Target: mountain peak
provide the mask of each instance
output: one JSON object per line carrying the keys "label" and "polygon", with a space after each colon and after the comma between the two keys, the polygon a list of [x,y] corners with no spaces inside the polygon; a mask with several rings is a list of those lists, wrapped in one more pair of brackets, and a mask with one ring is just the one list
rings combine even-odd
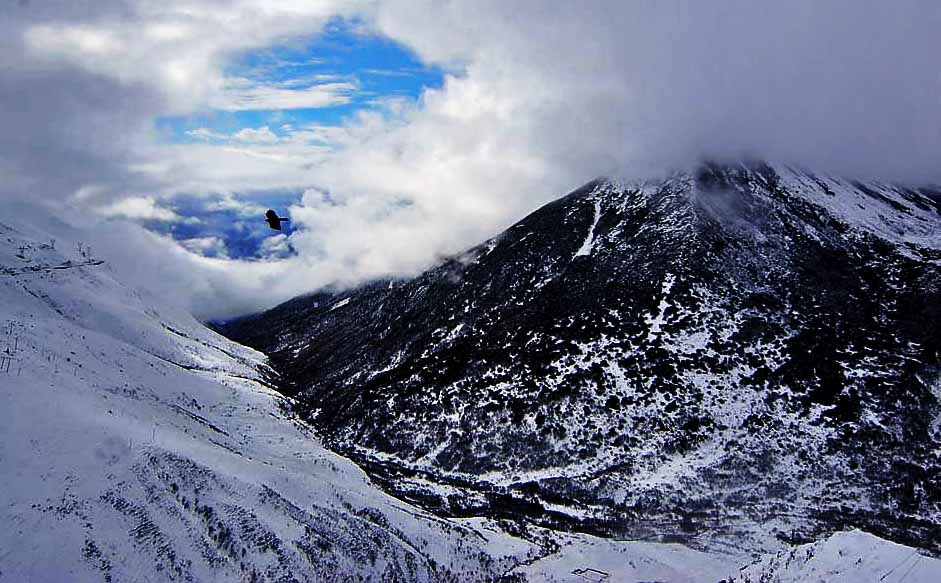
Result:
{"label": "mountain peak", "polygon": [[[396,286],[370,285],[315,302],[293,302],[262,315],[266,322],[291,323],[263,330],[252,317],[229,325],[226,334],[268,352],[304,411],[320,427],[330,445],[363,460],[391,489],[441,511],[460,514],[479,507],[500,508],[499,496],[510,492],[535,521],[636,537],[692,514],[709,524],[713,512],[740,522],[758,541],[769,532],[759,516],[789,508],[801,520],[780,519],[802,536],[851,524],[874,528],[904,541],[916,536],[941,549],[935,511],[919,492],[936,490],[941,474],[938,427],[924,423],[938,414],[938,398],[932,393],[941,341],[938,202],[931,191],[823,176],[781,165],[754,162],[730,165],[709,163],[656,180],[597,179],[536,211],[494,239]],[[463,493],[441,498],[426,484],[447,484]]]}

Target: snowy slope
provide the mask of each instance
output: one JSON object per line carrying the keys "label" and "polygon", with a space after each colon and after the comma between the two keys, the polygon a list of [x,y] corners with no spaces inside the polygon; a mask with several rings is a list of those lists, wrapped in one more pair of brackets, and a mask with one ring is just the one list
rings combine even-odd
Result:
{"label": "snowy slope", "polygon": [[309,581],[380,580],[395,581],[488,580],[534,550],[534,545],[494,532],[438,519],[380,493],[356,466],[322,448],[309,429],[288,419],[258,370],[266,368],[260,354],[219,337],[186,314],[164,306],[117,281],[106,264],[78,252],[77,233],[57,224],[54,249],[48,231],[0,224],[0,350],[4,364],[0,379],[0,475],[3,479],[0,494],[0,578],[4,581]]}
{"label": "snowy slope", "polygon": [[760,560],[742,570],[741,574],[732,580],[738,583],[902,583],[935,583],[941,579],[941,562],[909,547],[892,543],[858,530],[836,533],[824,541],[805,544]]}

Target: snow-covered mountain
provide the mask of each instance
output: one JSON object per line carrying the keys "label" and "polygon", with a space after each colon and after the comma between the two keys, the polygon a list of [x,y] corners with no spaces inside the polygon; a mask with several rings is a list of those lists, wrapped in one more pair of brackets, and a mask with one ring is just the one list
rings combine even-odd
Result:
{"label": "snow-covered mountain", "polygon": [[0,493],[0,583],[215,581],[303,582],[370,581],[394,582],[571,581],[575,572],[604,573],[611,582],[634,576],[639,580],[714,581],[736,574],[750,559],[737,551],[708,554],[678,545],[608,541],[479,517],[447,520],[383,493],[353,462],[323,448],[313,430],[286,411],[285,399],[271,388],[273,373],[260,353],[220,337],[182,311],[124,283],[83,241],[84,233],[32,207],[18,206],[1,214],[19,217],[15,227],[0,221]]}
{"label": "snow-covered mountain", "polygon": [[[574,512],[570,506],[545,501],[521,507],[518,491],[485,492],[479,514],[466,507],[466,517],[441,517],[385,493],[353,462],[324,448],[314,430],[290,413],[290,402],[271,389],[279,381],[262,354],[221,337],[168,303],[127,285],[97,253],[81,243],[84,233],[37,210],[3,209],[3,217],[17,216],[17,224],[0,223],[0,434],[0,578],[1,582],[312,581],[456,582],[687,581],[752,580],[799,581],[809,574],[838,573],[847,581],[941,580],[941,562],[915,550],[860,533],[839,533],[805,547],[790,547],[772,537],[770,553],[756,558],[738,547],[695,549],[680,544],[606,539],[579,533],[553,531],[530,523],[537,511]],[[463,485],[452,486],[427,481],[429,492],[451,491],[455,501],[470,499]],[[665,522],[663,534],[684,534]],[[589,257],[599,250],[600,229]]]}
{"label": "snow-covered mountain", "polygon": [[357,459],[375,478],[400,496],[451,517],[482,514],[619,537],[676,540],[713,550],[731,544],[761,552],[783,541],[800,544],[852,526],[912,545],[941,551],[941,190],[846,180],[762,161],[737,164],[708,164],[656,181],[597,180],[535,212],[499,236],[412,279],[376,282],[351,291],[312,294],[222,327],[226,335],[266,352],[282,377],[281,388],[297,397],[300,411],[322,431],[329,446]]}

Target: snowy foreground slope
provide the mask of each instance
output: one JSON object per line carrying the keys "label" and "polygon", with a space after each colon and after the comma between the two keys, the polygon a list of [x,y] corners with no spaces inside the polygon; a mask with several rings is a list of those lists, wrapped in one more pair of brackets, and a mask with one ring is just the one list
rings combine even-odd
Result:
{"label": "snowy foreground slope", "polygon": [[500,534],[484,522],[443,521],[380,493],[355,465],[323,449],[307,428],[286,418],[258,371],[265,368],[260,354],[219,337],[187,315],[163,306],[116,281],[107,264],[78,254],[77,233],[57,224],[55,249],[47,232],[0,224],[0,352],[4,356],[0,382],[0,522],[0,581],[335,581],[352,580],[415,581],[470,581],[491,579],[540,550],[535,545]]}
{"label": "snowy foreground slope", "polygon": [[[511,537],[497,522],[479,518],[442,520],[383,493],[351,462],[324,449],[310,430],[281,411],[280,397],[268,388],[263,357],[208,330],[187,315],[120,283],[105,262],[77,249],[81,234],[58,222],[37,227],[0,225],[0,399],[0,582],[101,581],[697,581],[902,580],[893,576],[907,572],[909,581],[941,580],[941,563],[907,548],[858,533],[838,534],[818,547],[787,549],[756,562],[740,554],[707,554],[678,545],[614,541],[529,527]],[[852,562],[865,552],[865,563]]]}

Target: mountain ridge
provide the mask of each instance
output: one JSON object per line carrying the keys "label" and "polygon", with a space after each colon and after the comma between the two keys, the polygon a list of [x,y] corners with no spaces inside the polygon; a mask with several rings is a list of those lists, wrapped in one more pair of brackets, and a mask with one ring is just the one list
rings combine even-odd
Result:
{"label": "mountain ridge", "polygon": [[846,525],[858,525],[903,542],[939,549],[938,364],[941,287],[941,197],[933,190],[840,179],[780,165],[750,162],[732,165],[708,163],[659,181],[596,180],[540,208],[496,237],[409,280],[375,282],[354,290],[301,297],[265,313],[266,333],[249,317],[223,327],[229,336],[266,352],[328,444],[374,466],[390,488],[445,513],[479,511],[511,493],[517,513],[570,519],[570,527],[635,536],[667,524],[692,529],[686,539],[724,539],[723,524],[740,523],[756,542],[772,536],[802,541]]}

